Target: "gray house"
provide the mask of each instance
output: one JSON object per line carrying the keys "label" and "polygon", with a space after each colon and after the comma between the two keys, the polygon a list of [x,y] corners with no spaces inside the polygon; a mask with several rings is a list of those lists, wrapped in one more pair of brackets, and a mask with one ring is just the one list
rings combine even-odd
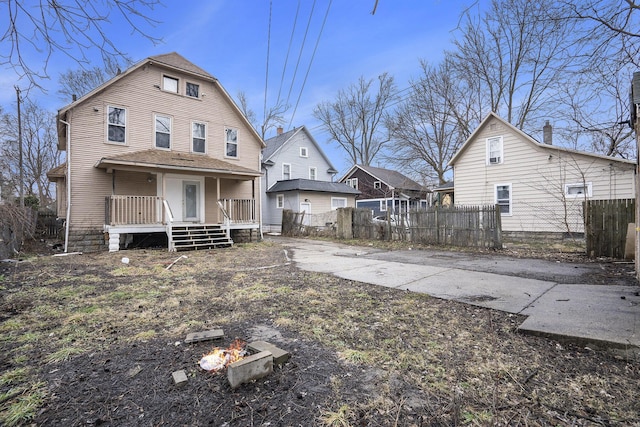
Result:
{"label": "gray house", "polygon": [[276,136],[265,141],[266,147],[263,151],[262,168],[262,216],[263,232],[277,232],[281,231],[282,211],[288,209],[297,212],[305,212],[305,224],[322,226],[330,222],[335,210],[340,207],[355,207],[355,196],[360,192],[344,184],[332,182],[337,171],[305,126],[285,132],[279,127]]}

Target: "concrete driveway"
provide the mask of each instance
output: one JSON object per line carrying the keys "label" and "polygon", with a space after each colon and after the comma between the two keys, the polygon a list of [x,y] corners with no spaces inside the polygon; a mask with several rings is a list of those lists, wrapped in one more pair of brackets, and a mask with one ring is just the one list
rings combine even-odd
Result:
{"label": "concrete driveway", "polygon": [[433,250],[404,251],[390,251],[365,247],[355,247],[333,242],[267,236],[288,249],[289,255],[299,268],[309,271],[328,273],[346,279],[388,287],[423,293],[439,298],[448,299],[527,316],[518,329],[525,332],[569,340],[589,345],[628,350],[636,353],[640,348],[640,286],[604,285],[587,284],[585,278],[592,274],[602,274],[602,268],[598,263],[578,264],[532,259],[513,258],[502,255],[474,254]]}

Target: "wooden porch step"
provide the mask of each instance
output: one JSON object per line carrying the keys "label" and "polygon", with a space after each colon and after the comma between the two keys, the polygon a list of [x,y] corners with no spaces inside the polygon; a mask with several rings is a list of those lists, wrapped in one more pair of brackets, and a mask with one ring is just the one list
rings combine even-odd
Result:
{"label": "wooden porch step", "polygon": [[173,226],[171,230],[171,239],[173,243],[173,247],[176,251],[206,249],[211,249],[219,247],[229,247],[233,245],[233,241],[227,237],[225,230],[218,225],[204,224],[184,224]]}

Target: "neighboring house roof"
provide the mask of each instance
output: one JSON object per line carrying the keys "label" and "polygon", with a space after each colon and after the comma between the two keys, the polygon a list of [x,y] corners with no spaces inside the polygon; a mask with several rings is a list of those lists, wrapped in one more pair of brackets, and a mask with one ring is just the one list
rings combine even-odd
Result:
{"label": "neighboring house roof", "polygon": [[308,130],[305,125],[293,129],[276,136],[269,139],[265,140],[266,147],[263,151],[263,163],[269,164],[268,161],[276,154],[281,151],[284,145],[293,139],[296,134],[303,132],[307,135],[309,139],[316,147],[330,167],[330,173],[337,173],[337,171],[329,159]]}
{"label": "neighboring house roof", "polygon": [[445,192],[449,191],[454,190],[454,181],[449,181],[437,187],[432,189],[433,192]]}
{"label": "neighboring house roof", "polygon": [[239,175],[260,176],[261,172],[240,166],[205,155],[152,149],[147,150],[101,158],[95,165],[95,167],[107,169],[115,165],[124,166],[141,166],[149,168],[166,169],[195,172],[222,173],[233,175]]}
{"label": "neighboring house roof", "polygon": [[267,193],[291,191],[308,191],[332,193],[351,194],[355,195],[360,194],[360,191],[353,188],[343,183],[333,182],[302,179],[294,179],[290,180],[285,180],[279,181],[266,191]]}
{"label": "neighboring house roof", "polygon": [[392,170],[376,167],[361,165],[356,164],[350,168],[340,181],[342,181],[353,173],[357,169],[361,169],[373,177],[387,185],[389,187],[394,189],[418,191],[428,191],[418,183],[399,172]]}
{"label": "neighboring house roof", "polygon": [[67,125],[63,122],[65,119],[67,111],[88,100],[109,86],[124,78],[136,70],[146,65],[155,63],[160,64],[164,67],[177,70],[182,73],[189,73],[202,79],[207,80],[214,84],[219,89],[239,115],[243,118],[246,123],[264,147],[264,141],[260,136],[233,99],[215,77],[210,74],[201,68],[192,63],[176,52],[152,56],[140,61],[102,84],[73,102],[58,110],[58,124],[59,148],[64,150],[64,146],[60,144],[62,140],[66,144],[65,130]]}
{"label": "neighboring house roof", "polygon": [[495,119],[501,122],[511,130],[522,137],[524,141],[532,145],[540,148],[554,151],[558,151],[603,159],[611,161],[614,161],[636,165],[636,162],[632,160],[628,160],[615,157],[607,156],[594,153],[571,149],[549,144],[541,143],[537,141],[532,137],[500,117],[495,112],[490,112],[465,142],[462,146],[449,162],[448,165],[453,166],[456,162],[473,142],[477,136],[488,123],[491,119]]}

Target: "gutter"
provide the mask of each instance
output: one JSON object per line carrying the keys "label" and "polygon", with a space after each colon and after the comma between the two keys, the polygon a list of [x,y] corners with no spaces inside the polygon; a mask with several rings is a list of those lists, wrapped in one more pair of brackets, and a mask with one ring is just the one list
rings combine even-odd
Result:
{"label": "gutter", "polygon": [[66,152],[67,150],[66,158],[67,174],[66,179],[67,201],[67,205],[65,223],[66,223],[65,230],[65,237],[64,252],[68,253],[69,230],[70,226],[71,206],[71,137],[71,131],[70,124],[63,120],[58,120],[66,126],[66,133],[67,145]]}

